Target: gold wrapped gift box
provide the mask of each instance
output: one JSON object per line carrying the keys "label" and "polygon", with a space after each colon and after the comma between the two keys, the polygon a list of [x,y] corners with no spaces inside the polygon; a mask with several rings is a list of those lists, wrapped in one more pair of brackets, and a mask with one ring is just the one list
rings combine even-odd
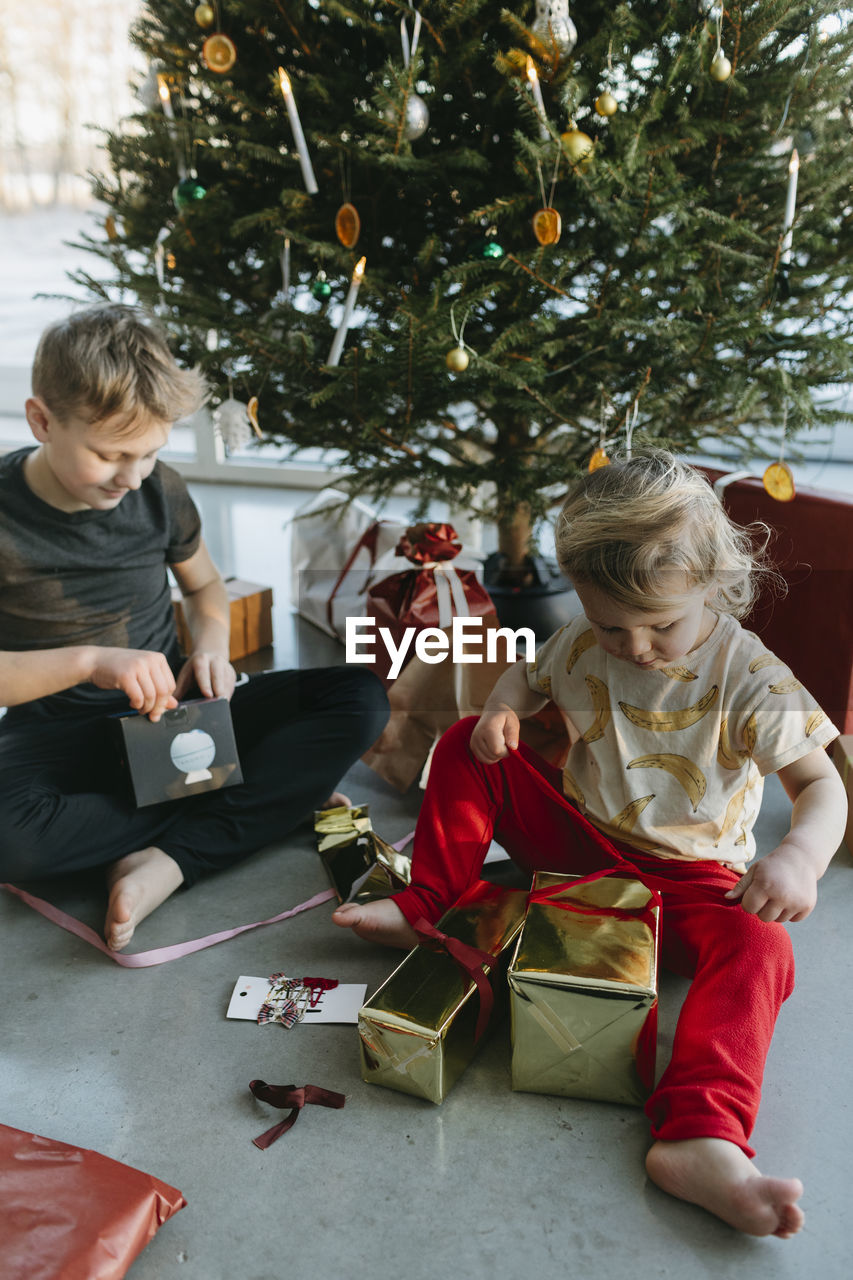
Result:
{"label": "gold wrapped gift box", "polygon": [[387,897],[410,884],[411,858],[396,850],[373,831],[367,805],[349,807],[341,806],[316,812],[313,820],[318,841],[318,851],[340,902],[355,902],[364,903]]}
{"label": "gold wrapped gift box", "polygon": [[553,891],[553,902],[536,900],[537,892],[568,884],[572,878],[538,871],[535,877],[529,910],[508,972],[512,1036],[512,1089],[517,1090],[643,1105],[654,1081],[657,999],[657,953],[659,912],[651,892],[641,881],[609,875]]}
{"label": "gold wrapped gift box", "polygon": [[[440,1104],[471,1060],[478,1047],[476,1032],[481,1000],[475,984],[447,953],[421,944],[411,952],[361,1009],[359,1019],[363,1079]],[[499,959],[488,978],[496,999],[492,1022],[506,1005],[506,967],[512,946],[522,926],[527,897],[523,890],[510,890],[480,881],[469,889],[438,923],[438,930]]]}

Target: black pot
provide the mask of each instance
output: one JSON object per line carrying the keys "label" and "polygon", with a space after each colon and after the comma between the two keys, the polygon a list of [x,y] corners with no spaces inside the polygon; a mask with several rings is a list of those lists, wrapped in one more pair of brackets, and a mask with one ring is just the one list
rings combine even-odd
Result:
{"label": "black pot", "polygon": [[484,563],[484,584],[495,605],[498,618],[502,626],[514,629],[525,626],[533,630],[539,645],[556,630],[582,611],[576,592],[561,574],[555,562],[536,556],[528,557],[525,563],[523,584],[514,583],[506,567],[505,557],[499,551],[488,556]]}

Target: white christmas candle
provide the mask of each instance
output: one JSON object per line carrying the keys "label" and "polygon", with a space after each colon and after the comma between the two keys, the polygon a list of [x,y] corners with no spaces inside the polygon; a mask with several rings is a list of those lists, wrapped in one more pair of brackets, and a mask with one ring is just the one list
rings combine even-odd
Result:
{"label": "white christmas candle", "polygon": [[290,272],[291,242],[289,237],[285,237],[283,251],[281,257],[282,283],[282,291],[286,297],[289,294],[290,286]]}
{"label": "white christmas candle", "polygon": [[526,65],[526,72],[540,118],[539,128],[540,136],[545,140],[550,136],[546,121],[547,121],[544,102],[536,68],[532,59],[528,54]]}
{"label": "white christmas candle", "polygon": [[352,318],[359,288],[364,274],[367,259],[363,256],[357,263],[354,269],[344,306],[342,317],[332,343],[326,365],[337,366],[340,360],[346,335]]}
{"label": "white christmas candle", "polygon": [[795,213],[799,163],[798,151],[793,148],[788,168],[789,175],[785,214],[784,232],[782,241],[780,261],[784,264],[789,264],[791,260],[793,227]]}
{"label": "white christmas candle", "polygon": [[312,195],[318,193],[318,187],[308,151],[293,93],[290,79],[284,69],[279,66],[278,71],[281,90],[286,106],[307,192]]}
{"label": "white christmas candle", "polygon": [[186,166],[181,158],[174,111],[171,99],[171,92],[166,79],[162,74],[157,74],[158,94],[167,123],[167,129],[177,155],[177,166],[180,179],[187,177]]}

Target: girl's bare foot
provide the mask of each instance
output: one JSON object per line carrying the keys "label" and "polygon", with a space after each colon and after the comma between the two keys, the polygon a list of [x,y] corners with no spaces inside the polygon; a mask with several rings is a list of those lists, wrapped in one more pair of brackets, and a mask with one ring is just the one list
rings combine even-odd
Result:
{"label": "girl's bare foot", "polygon": [[646,1168],[650,1178],[662,1189],[682,1199],[699,1205],[737,1229],[758,1236],[774,1235],[783,1239],[794,1235],[803,1226],[804,1214],[796,1203],[804,1191],[799,1179],[772,1178],[761,1175],[747,1155],[732,1142],[715,1138],[698,1138],[681,1141],[658,1141],[651,1147],[646,1160]]}
{"label": "girl's bare foot", "polygon": [[112,865],[107,872],[108,906],[104,929],[107,945],[113,950],[121,950],[128,945],[138,924],[176,890],[183,882],[183,875],[177,863],[163,851],[155,847],[149,847],[126,856]]}
{"label": "girl's bare foot", "polygon": [[341,927],[351,928],[356,935],[366,940],[389,946],[410,950],[418,944],[418,937],[392,899],[382,899],[368,904],[349,903],[341,905],[333,912],[332,919],[335,924]]}
{"label": "girl's bare foot", "polygon": [[320,807],[323,810],[338,807],[352,807],[352,802],[350,798],[340,791],[333,791]]}

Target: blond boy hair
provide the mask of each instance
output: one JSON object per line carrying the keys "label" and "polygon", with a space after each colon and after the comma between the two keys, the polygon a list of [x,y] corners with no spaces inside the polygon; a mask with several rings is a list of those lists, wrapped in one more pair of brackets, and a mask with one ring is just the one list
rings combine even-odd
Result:
{"label": "blond boy hair", "polygon": [[750,612],[760,579],[778,577],[762,559],[772,531],[760,522],[742,528],[731,521],[706,477],[667,451],[647,449],[582,476],[571,488],[555,525],[555,548],[560,569],[573,580],[592,583],[622,606],[642,612],[676,605],[682,596],[686,572],[688,588],[717,586],[717,593],[708,600],[714,609],[741,617]]}
{"label": "blond boy hair", "polygon": [[61,422],[68,422],[74,415],[85,415],[89,423],[96,426],[121,414],[121,420],[112,424],[119,434],[132,434],[152,419],[172,423],[197,411],[208,397],[205,379],[199,368],[186,369],[179,367],[154,319],[139,308],[117,303],[99,303],[74,312],[49,326],[41,336],[33,362],[32,390]]}

